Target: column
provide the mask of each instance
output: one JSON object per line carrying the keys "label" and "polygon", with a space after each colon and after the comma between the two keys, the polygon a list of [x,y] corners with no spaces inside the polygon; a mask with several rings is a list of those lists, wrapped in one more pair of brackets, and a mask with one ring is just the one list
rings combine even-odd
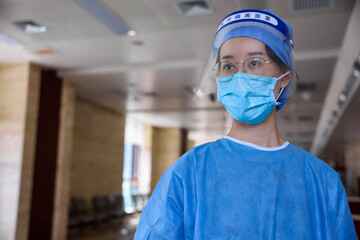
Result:
{"label": "column", "polygon": [[178,128],[165,128],[153,127],[152,144],[152,156],[151,179],[151,184],[150,188],[152,192],[161,177],[167,168],[179,158],[183,153],[186,148],[184,145],[187,142],[183,140],[187,134],[182,129]]}
{"label": "column", "polygon": [[74,121],[75,103],[76,97],[74,84],[66,80],[63,80],[61,99],[60,122],[57,160],[55,187],[54,205],[53,214],[52,240],[63,240],[67,239],[68,211],[68,205],[70,193],[70,183],[71,163],[73,155],[73,143]]}
{"label": "column", "polygon": [[0,214],[0,239],[27,239],[29,228],[29,223],[33,174],[33,166],[35,155],[37,125],[39,96],[40,88],[40,67],[25,62],[20,64],[1,64],[0,67]]}

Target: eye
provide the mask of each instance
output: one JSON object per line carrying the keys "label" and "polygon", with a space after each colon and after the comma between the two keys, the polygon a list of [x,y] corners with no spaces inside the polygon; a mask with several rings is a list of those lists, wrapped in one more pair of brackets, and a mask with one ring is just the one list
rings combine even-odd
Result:
{"label": "eye", "polygon": [[249,62],[248,67],[251,68],[256,68],[261,67],[262,63],[263,62],[259,59],[253,59]]}
{"label": "eye", "polygon": [[225,70],[234,70],[235,68],[235,66],[233,64],[229,63],[223,63],[222,65],[222,69]]}

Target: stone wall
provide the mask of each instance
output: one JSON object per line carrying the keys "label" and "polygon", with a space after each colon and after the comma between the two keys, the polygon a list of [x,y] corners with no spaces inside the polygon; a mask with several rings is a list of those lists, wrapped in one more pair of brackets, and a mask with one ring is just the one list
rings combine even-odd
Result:
{"label": "stone wall", "polygon": [[122,189],[123,156],[124,142],[125,115],[112,111],[84,100],[77,98],[76,103],[73,148],[73,160],[71,166],[71,197],[84,197],[87,201],[88,205],[91,206],[91,200],[93,196],[114,193],[121,193]]}

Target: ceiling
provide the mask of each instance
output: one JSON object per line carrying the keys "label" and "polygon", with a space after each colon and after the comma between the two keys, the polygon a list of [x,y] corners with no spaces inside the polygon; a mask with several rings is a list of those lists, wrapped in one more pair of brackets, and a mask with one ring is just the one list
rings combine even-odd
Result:
{"label": "ceiling", "polygon": [[[190,129],[192,138],[199,142],[224,136],[232,121],[220,104],[209,98],[193,101],[192,96],[211,46],[214,34],[222,18],[233,11],[245,8],[268,8],[287,21],[294,28],[295,66],[302,83],[312,83],[316,86],[307,102],[300,91],[295,93],[278,115],[278,121],[281,134],[291,142],[309,150],[312,145],[329,87],[343,44],[345,33],[355,4],[354,0],[337,0],[332,9],[300,12],[292,12],[288,0],[209,0],[214,12],[208,14],[193,16],[184,16],[175,6],[175,0],[102,0],[101,3],[109,9],[136,31],[136,36],[118,35],[72,0],[53,1],[41,0],[0,0],[0,32],[16,40],[18,44],[11,45],[0,41],[0,62],[12,62],[31,61],[43,66],[57,69],[60,75],[76,84],[78,95],[83,98],[115,111],[125,112],[132,118],[157,126],[181,127]],[[27,34],[11,23],[20,20],[32,20],[47,27],[48,32]],[[36,50],[51,49],[51,54],[36,54]],[[360,104],[360,98],[354,98],[356,107]]]}

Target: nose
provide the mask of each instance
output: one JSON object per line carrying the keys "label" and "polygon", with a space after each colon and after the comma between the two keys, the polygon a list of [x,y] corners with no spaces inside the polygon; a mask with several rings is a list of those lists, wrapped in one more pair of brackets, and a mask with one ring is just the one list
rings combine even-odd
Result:
{"label": "nose", "polygon": [[244,73],[243,68],[243,64],[245,63],[237,62],[239,63],[234,63],[235,67],[236,65],[236,69],[235,73],[240,72],[240,73]]}

